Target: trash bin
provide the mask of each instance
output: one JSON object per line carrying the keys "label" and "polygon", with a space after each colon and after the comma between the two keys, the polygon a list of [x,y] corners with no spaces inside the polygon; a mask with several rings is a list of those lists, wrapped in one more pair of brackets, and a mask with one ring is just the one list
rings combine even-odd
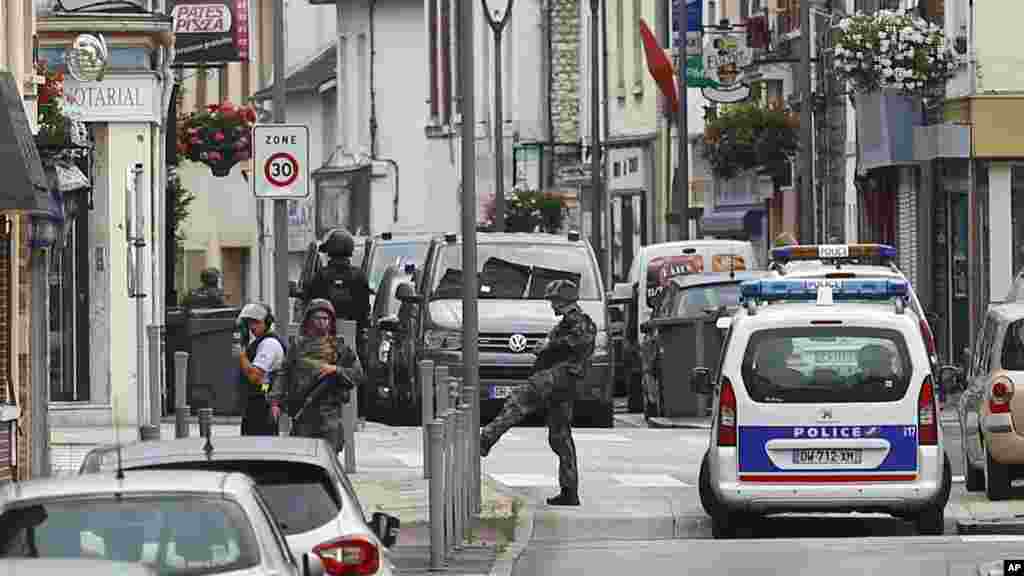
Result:
{"label": "trash bin", "polygon": [[690,375],[695,367],[701,366],[711,369],[713,373],[717,369],[724,336],[724,332],[716,326],[714,317],[706,318],[676,318],[660,319],[656,321],[663,352],[660,357],[660,374],[672,376],[661,378],[662,417],[702,417],[706,415],[709,400],[707,396],[694,393],[690,384]]}
{"label": "trash bin", "polygon": [[186,333],[189,349],[188,403],[194,412],[203,408],[212,408],[217,415],[241,415],[243,400],[240,396],[239,375],[240,370],[237,357],[233,353],[233,346],[239,339],[237,320],[240,308],[191,309],[186,319]]}

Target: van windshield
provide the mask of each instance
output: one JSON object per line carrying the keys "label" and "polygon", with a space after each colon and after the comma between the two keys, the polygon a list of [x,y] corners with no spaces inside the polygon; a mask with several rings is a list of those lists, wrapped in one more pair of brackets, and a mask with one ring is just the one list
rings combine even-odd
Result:
{"label": "van windshield", "polygon": [[890,402],[900,400],[907,391],[912,370],[905,342],[900,332],[887,329],[840,326],[769,329],[754,333],[748,342],[742,365],[742,375],[747,391],[755,402],[775,403],[870,402]]}
{"label": "van windshield", "polygon": [[[504,299],[543,299],[544,288],[549,282],[559,279],[570,279],[578,285],[580,300],[601,300],[599,280],[594,269],[593,260],[585,249],[576,245],[509,243],[478,244],[476,270],[479,280],[479,298]],[[430,293],[432,299],[462,298],[462,252],[460,244],[448,244],[439,249],[437,266]]]}

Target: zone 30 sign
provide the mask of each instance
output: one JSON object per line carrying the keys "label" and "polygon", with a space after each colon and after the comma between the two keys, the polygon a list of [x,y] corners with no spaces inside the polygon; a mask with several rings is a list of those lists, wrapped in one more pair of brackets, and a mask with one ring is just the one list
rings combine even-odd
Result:
{"label": "zone 30 sign", "polygon": [[295,199],[308,197],[309,192],[309,169],[308,164],[309,136],[308,127],[304,125],[270,124],[261,124],[253,127],[254,195],[259,198],[272,199]]}

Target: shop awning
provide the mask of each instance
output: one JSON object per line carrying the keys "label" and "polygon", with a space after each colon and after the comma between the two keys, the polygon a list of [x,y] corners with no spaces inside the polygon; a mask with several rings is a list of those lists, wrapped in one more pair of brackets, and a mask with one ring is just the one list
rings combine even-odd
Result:
{"label": "shop awning", "polygon": [[764,209],[755,207],[716,210],[703,217],[701,222],[703,234],[711,235],[734,235],[755,236],[761,233]]}
{"label": "shop awning", "polygon": [[48,188],[47,181],[29,124],[25,109],[13,75],[8,71],[0,71],[0,174],[4,175],[4,184],[0,190],[0,210],[46,210],[48,206]]}

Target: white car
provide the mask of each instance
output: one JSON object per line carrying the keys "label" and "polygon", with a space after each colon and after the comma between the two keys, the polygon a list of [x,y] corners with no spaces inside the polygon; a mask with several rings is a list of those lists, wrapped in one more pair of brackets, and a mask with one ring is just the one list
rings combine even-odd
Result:
{"label": "white car", "polygon": [[798,512],[882,512],[913,521],[922,534],[942,534],[952,477],[943,446],[933,374],[916,315],[906,304],[909,286],[898,278],[842,281],[763,279],[742,284],[743,308],[733,317],[716,374],[700,366],[690,378],[696,392],[714,395],[709,449],[702,462],[699,478],[700,501],[711,518],[715,538],[733,537],[751,516]]}

